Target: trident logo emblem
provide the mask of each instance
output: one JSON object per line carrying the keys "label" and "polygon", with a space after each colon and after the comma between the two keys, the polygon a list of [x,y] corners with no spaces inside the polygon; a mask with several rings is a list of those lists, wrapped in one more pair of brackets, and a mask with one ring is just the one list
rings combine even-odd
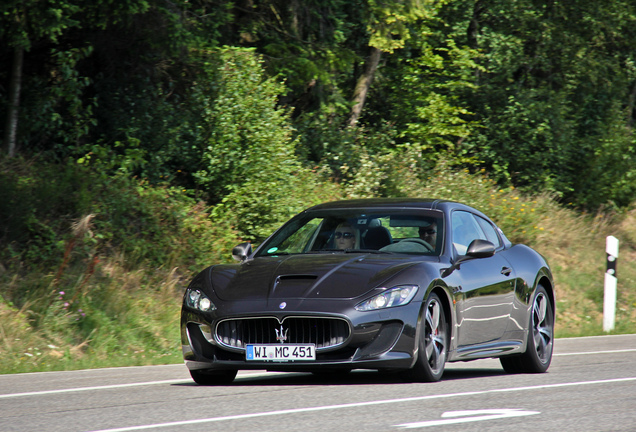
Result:
{"label": "trident logo emblem", "polygon": [[283,329],[283,327],[281,323],[280,330],[275,328],[276,336],[276,340],[281,342],[282,343],[287,340],[287,334],[289,330],[290,329]]}

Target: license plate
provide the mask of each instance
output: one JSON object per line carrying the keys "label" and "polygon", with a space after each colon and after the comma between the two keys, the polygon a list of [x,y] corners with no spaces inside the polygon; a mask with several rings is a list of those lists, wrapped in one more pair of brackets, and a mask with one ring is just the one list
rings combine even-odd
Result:
{"label": "license plate", "polygon": [[312,361],[316,359],[315,355],[315,345],[272,344],[270,345],[246,345],[246,360],[251,361],[276,361],[280,362],[291,361]]}

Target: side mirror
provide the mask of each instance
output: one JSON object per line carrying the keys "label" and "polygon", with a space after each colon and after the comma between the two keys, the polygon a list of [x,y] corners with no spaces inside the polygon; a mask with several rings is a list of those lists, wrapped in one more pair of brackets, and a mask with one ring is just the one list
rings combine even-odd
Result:
{"label": "side mirror", "polygon": [[475,259],[491,257],[495,254],[496,248],[492,242],[481,239],[475,239],[470,244],[467,249],[466,255],[459,257],[456,262],[451,265],[451,267],[444,269],[441,275],[444,278],[450,275],[455,270],[460,268],[461,263],[469,259]]}
{"label": "side mirror", "polygon": [[485,240],[479,239],[475,239],[469,244],[467,251],[466,256],[474,258],[485,258],[493,256],[495,253],[495,246],[492,242]]}
{"label": "side mirror", "polygon": [[233,248],[232,252],[232,256],[234,260],[241,261],[245,261],[248,256],[252,254],[252,247],[251,243],[242,243]]}

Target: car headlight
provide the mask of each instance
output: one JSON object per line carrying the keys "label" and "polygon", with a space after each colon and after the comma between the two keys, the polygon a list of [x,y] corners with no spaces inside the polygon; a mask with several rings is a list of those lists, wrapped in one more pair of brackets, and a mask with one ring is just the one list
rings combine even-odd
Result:
{"label": "car headlight", "polygon": [[192,308],[197,309],[203,312],[208,312],[216,309],[216,307],[207,296],[197,289],[187,288],[185,295],[185,303],[188,307]]}
{"label": "car headlight", "polygon": [[356,305],[355,309],[359,311],[369,311],[405,305],[409,303],[416,294],[418,287],[416,286],[409,285],[407,286],[399,286],[386,290],[386,291]]}

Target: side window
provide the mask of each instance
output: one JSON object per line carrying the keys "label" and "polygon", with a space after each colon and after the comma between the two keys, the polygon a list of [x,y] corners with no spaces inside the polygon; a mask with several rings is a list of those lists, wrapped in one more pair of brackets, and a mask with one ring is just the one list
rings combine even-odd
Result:
{"label": "side window", "polygon": [[455,211],[452,215],[452,241],[456,251],[460,255],[465,255],[468,247],[473,240],[478,239],[487,239],[479,225],[472,214],[464,211]]}
{"label": "side window", "polygon": [[491,223],[484,219],[476,215],[476,219],[486,236],[486,239],[494,244],[497,249],[501,246],[501,242],[499,237],[496,232],[495,227]]}

